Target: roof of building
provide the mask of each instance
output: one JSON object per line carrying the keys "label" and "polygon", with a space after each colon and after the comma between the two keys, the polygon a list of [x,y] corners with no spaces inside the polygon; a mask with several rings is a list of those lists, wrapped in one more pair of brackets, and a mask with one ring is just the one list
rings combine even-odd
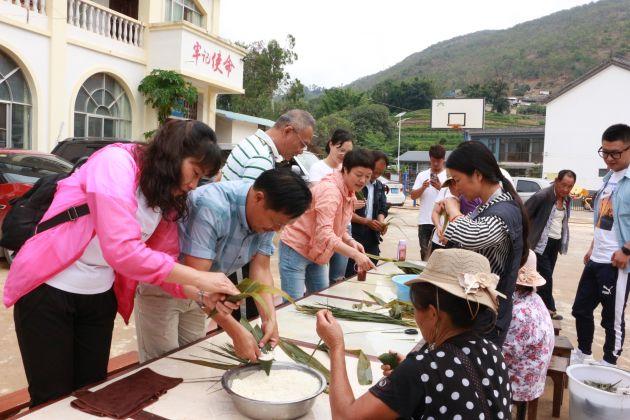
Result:
{"label": "roof of building", "polygon": [[[429,151],[408,151],[399,156],[401,157],[398,159],[402,162],[430,162],[429,155]],[[446,151],[446,157],[450,156],[451,151]]]}
{"label": "roof of building", "polygon": [[554,100],[585,81],[611,66],[616,66],[626,70],[630,71],[630,61],[620,57],[613,57],[593,68],[578,78],[568,83],[557,92],[550,96],[546,101],[546,104]]}
{"label": "roof of building", "polygon": [[540,134],[544,135],[545,130],[545,126],[538,126],[534,127],[506,127],[500,128],[478,129],[466,129],[467,133],[472,136],[487,135],[510,135],[533,134]]}
{"label": "roof of building", "polygon": [[268,119],[247,115],[233,112],[219,109],[217,109],[216,114],[230,120],[246,122],[254,124],[261,125],[268,127],[272,127],[275,123],[274,121]]}

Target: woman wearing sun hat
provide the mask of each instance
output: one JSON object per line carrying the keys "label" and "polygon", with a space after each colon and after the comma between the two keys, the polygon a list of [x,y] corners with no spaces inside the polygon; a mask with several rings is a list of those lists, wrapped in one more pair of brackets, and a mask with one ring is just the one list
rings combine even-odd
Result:
{"label": "woman wearing sun hat", "polygon": [[383,366],[385,376],[365,394],[355,400],[346,371],[343,331],[330,312],[324,309],[317,314],[317,332],[329,348],[331,361],[330,403],[333,418],[340,419],[394,419],[398,418],[509,419],[511,399],[507,367],[500,350],[495,344],[479,336],[473,328],[476,318],[490,312],[496,319],[499,293],[494,290],[499,278],[491,272],[489,261],[478,253],[461,249],[438,249],[430,257],[423,273],[408,282],[416,322],[426,343],[417,351],[413,351],[406,356],[396,355],[400,363],[393,371],[389,365]]}
{"label": "woman wearing sun hat", "polygon": [[526,402],[534,400],[542,395],[545,385],[547,369],[551,359],[555,341],[553,325],[550,315],[542,299],[536,292],[536,288],[544,285],[546,281],[536,270],[536,254],[530,250],[528,258],[525,264],[519,271],[513,296],[512,320],[502,349],[508,367],[510,380],[512,387],[512,401],[518,404],[518,417],[525,419]]}

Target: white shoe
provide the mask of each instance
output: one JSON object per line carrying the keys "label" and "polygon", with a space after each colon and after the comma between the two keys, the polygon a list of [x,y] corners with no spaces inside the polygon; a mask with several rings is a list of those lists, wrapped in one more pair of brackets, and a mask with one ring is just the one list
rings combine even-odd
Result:
{"label": "white shoe", "polygon": [[587,364],[596,365],[600,363],[594,359],[591,355],[587,355],[582,352],[578,349],[574,349],[576,350],[572,350],[570,357],[570,365],[579,364]]}
{"label": "white shoe", "polygon": [[598,364],[601,366],[616,368],[617,368],[616,364],[613,364],[608,362],[604,360],[603,360]]}

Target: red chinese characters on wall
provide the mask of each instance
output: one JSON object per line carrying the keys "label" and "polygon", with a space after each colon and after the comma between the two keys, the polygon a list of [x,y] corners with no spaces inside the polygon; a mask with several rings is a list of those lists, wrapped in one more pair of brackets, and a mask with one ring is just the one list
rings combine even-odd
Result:
{"label": "red chinese characters on wall", "polygon": [[222,54],[220,50],[211,53],[207,50],[197,41],[193,44],[193,52],[192,56],[196,65],[206,65],[210,67],[212,71],[223,75],[225,73],[229,77],[235,66],[229,53],[226,59]]}

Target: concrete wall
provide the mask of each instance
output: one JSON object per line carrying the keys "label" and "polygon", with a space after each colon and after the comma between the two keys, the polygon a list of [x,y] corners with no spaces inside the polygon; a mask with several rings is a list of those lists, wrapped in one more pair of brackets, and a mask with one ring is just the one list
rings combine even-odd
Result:
{"label": "concrete wall", "polygon": [[605,129],[611,125],[618,123],[630,124],[630,71],[615,66],[611,66],[550,102],[547,106],[546,115],[544,159],[543,174],[551,176],[563,169],[573,169],[578,177],[577,184],[589,189],[596,189],[600,187],[602,178],[598,174],[599,169],[607,166],[596,153],[601,144],[601,136]]}

